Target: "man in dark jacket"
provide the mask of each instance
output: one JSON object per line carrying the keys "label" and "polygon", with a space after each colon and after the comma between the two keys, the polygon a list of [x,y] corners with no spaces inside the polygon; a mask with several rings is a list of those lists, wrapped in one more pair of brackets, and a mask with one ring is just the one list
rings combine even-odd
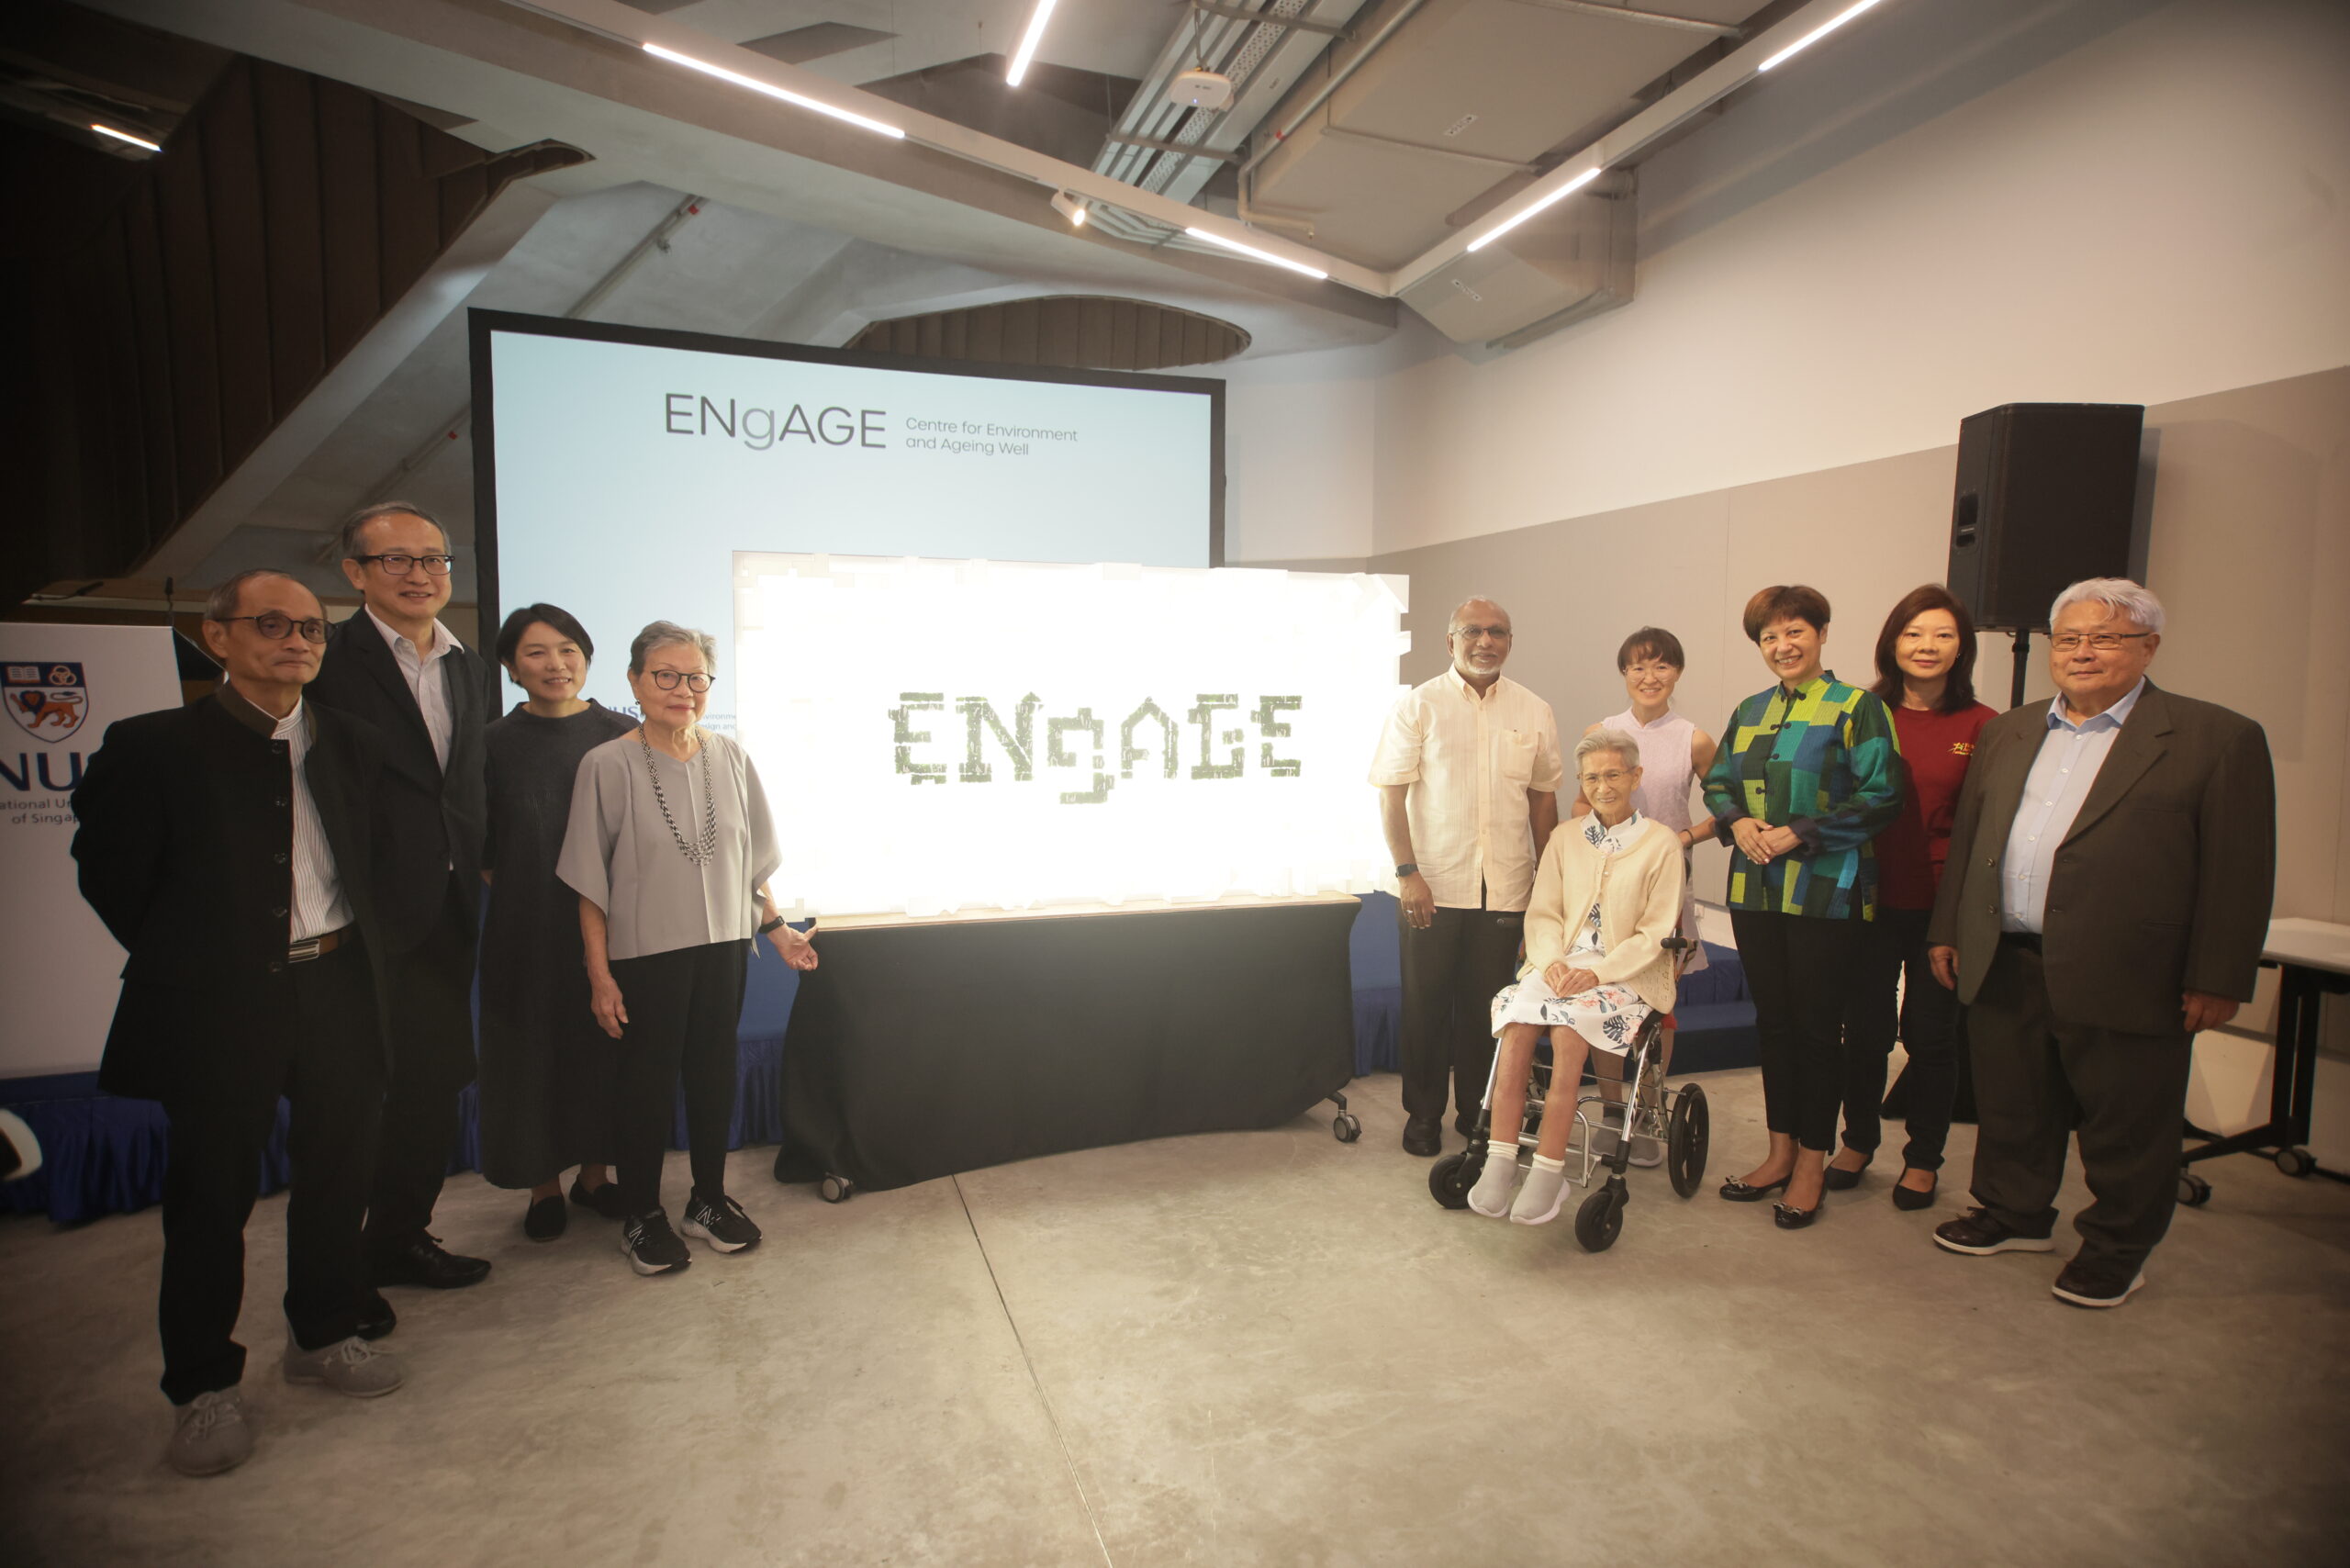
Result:
{"label": "man in dark jacket", "polygon": [[281,1092],[291,1099],[294,1182],[287,1207],[285,1378],[367,1398],[399,1387],[401,1366],[357,1335],[364,1282],[359,1242],[386,1069],[369,963],[382,742],[363,723],[302,701],[319,666],[327,626],[317,598],[290,577],[263,570],[233,577],[213,595],[202,631],[227,679],[213,699],[113,723],[73,797],[81,891],[129,954],[100,1073],[108,1092],[162,1100],[170,1121],[160,1316],[165,1393],[179,1409],[168,1460],[190,1475],[226,1471],[251,1454],[253,1438],[240,1390],[245,1350],[232,1337],[243,1294],[243,1227],[256,1199],[261,1159]]}
{"label": "man in dark jacket", "polygon": [[1981,731],[1959,801],[1929,941],[1935,975],[1967,1004],[1979,1126],[1971,1191],[1978,1206],[1936,1229],[1936,1244],[1954,1253],[2049,1252],[2068,1143],[2076,1133],[2092,1204],[2075,1219],[2082,1246],[2052,1285],[2056,1299],[2079,1307],[2117,1307],[2144,1283],[2143,1261],[2165,1233],[2175,1209],[2193,1035],[2225,1024],[2251,994],[2266,931],[2275,876],[2275,788],[2271,758],[2260,725],[2233,711],[2161,689],[2145,678],[2164,631],[2164,609],[2151,592],[2129,579],[2091,579],[2070,586],[2053,605],[2050,667],[2059,696],[2007,711]]}
{"label": "man in dark jacket", "polygon": [[[484,728],[498,709],[498,672],[442,626],[436,617],[449,600],[451,559],[443,529],[412,503],[396,502],[362,509],[341,528],[341,569],[366,601],[360,611],[331,628],[325,664],[312,694],[319,704],[364,718],[383,734],[392,764],[383,805],[395,846],[377,890],[386,929],[386,1022],[392,1065],[366,1228],[367,1254],[375,1282],[448,1289],[477,1283],[491,1268],[487,1260],[449,1253],[428,1233],[457,1130],[457,1095],[476,1071],[470,999],[487,814]],[[388,1326],[391,1311],[377,1295],[367,1305],[372,1327]]]}

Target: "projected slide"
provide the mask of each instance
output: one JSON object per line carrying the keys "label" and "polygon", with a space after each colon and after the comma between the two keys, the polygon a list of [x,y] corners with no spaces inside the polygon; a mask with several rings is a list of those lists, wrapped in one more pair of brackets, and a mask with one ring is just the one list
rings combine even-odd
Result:
{"label": "projected slide", "polygon": [[908,913],[1371,890],[1384,868],[1364,775],[1372,742],[1397,691],[1402,579],[1356,575],[992,563],[745,553],[733,557],[738,732],[767,782],[789,846],[773,889],[780,903],[818,914]]}
{"label": "projected slide", "polygon": [[473,318],[485,640],[505,609],[544,600],[576,613],[601,648],[587,693],[617,709],[631,703],[621,672],[628,638],[655,617],[700,626],[720,637],[720,671],[708,722],[733,729],[737,698],[729,572],[736,552],[793,552],[1205,567],[1214,565],[1220,382],[1182,377],[901,369],[878,357],[476,311]]}

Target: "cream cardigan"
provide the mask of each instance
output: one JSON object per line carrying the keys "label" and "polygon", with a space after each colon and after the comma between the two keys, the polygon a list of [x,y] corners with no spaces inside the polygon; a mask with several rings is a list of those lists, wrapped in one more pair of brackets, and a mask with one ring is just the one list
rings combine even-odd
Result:
{"label": "cream cardigan", "polygon": [[1625,985],[1658,1011],[1671,1011],[1676,997],[1674,965],[1660,941],[1673,933],[1679,922],[1685,870],[1675,832],[1651,819],[1636,841],[1614,857],[1605,856],[1585,839],[1581,818],[1554,830],[1540,862],[1524,924],[1526,961],[1519,977],[1542,974],[1551,963],[1567,960],[1569,941],[1597,897],[1601,909],[1601,941],[1606,952],[1587,965],[1601,982]]}

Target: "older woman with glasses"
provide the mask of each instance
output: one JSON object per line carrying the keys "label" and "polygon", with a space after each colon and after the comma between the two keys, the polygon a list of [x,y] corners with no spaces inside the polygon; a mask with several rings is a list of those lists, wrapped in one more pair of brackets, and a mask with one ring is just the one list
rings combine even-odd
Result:
{"label": "older woman with glasses", "polygon": [[1784,1190],[1773,1218],[1782,1229],[1802,1229],[1818,1218],[1843,1087],[1843,1018],[1866,923],[1874,917],[1877,869],[1870,843],[1898,816],[1901,799],[1893,721],[1882,699],[1838,680],[1822,666],[1830,604],[1814,588],[1782,585],[1752,596],[1741,619],[1775,683],[1735,708],[1704,787],[1718,835],[1734,845],[1728,894],[1736,942],[1755,1008],[1770,1147],[1761,1165],[1720,1188],[1723,1199],[1750,1203]]}
{"label": "older woman with glasses", "polygon": [[621,1043],[614,1136],[624,1255],[642,1276],[677,1271],[690,1260],[659,1199],[675,1089],[683,1075],[693,1186],[683,1211],[683,1231],[724,1254],[758,1242],[760,1230],[725,1190],[725,1168],[736,1087],[735,1037],[751,942],[764,935],[793,968],[815,968],[813,941],[785,924],[765,885],[781,858],[766,794],[749,755],[730,739],[699,727],[712,678],[715,641],[705,633],[656,620],[633,639],[627,673],[643,718],[631,732],[591,749],[580,762],[557,874],[576,893],[593,1015],[605,1033]]}
{"label": "older woman with glasses", "polygon": [[[1638,1031],[1653,1011],[1671,1009],[1675,992],[1675,965],[1662,944],[1680,921],[1684,868],[1678,834],[1636,809],[1642,778],[1639,743],[1624,731],[1603,727],[1583,737],[1574,751],[1575,778],[1590,812],[1552,833],[1542,856],[1525,920],[1525,963],[1516,980],[1495,995],[1491,1008],[1499,1049],[1490,1093],[1489,1152],[1468,1203],[1473,1212],[1531,1226],[1549,1222],[1562,1205],[1566,1150],[1586,1055],[1595,1050],[1615,1058],[1617,1079]],[[1554,1053],[1550,1092],[1532,1163],[1520,1188],[1516,1155],[1536,1044],[1546,1029]]]}

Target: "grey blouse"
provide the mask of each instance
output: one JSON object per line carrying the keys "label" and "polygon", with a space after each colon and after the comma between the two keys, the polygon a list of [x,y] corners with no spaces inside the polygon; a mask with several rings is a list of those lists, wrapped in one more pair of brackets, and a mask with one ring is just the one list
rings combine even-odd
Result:
{"label": "grey blouse", "polygon": [[[606,912],[609,958],[621,959],[755,936],[758,917],[752,892],[779,868],[780,855],[766,794],[748,755],[728,737],[702,730],[715,798],[716,849],[708,865],[697,866],[682,851],[655,797],[644,746],[634,731],[588,750],[578,765],[565,835],[555,870],[562,881]],[[698,844],[705,821],[701,756],[683,762],[655,749],[650,756],[677,833]]]}

